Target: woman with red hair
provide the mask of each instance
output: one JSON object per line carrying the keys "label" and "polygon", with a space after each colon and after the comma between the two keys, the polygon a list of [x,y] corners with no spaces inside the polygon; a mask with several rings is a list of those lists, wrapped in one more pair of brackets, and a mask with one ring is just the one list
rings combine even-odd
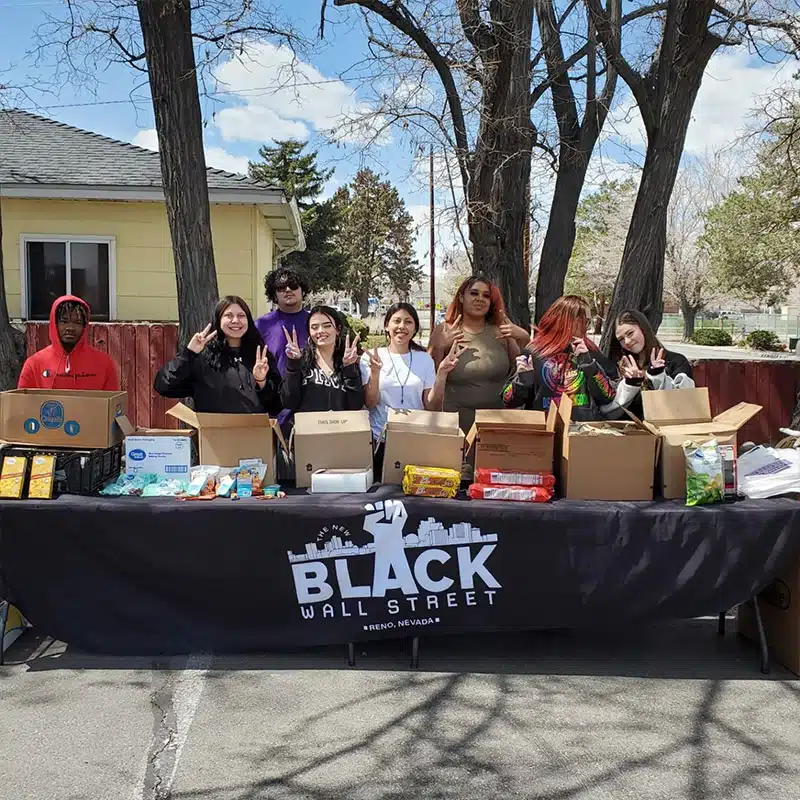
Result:
{"label": "woman with red hair", "polygon": [[578,421],[602,419],[601,408],[612,402],[616,390],[612,381],[617,379],[617,371],[612,362],[604,357],[587,335],[590,318],[590,307],[583,298],[568,295],[560,298],[544,314],[524,355],[517,358],[517,373],[504,389],[504,402],[507,407],[524,407],[529,409],[547,411],[553,401],[558,402],[562,395],[569,395],[573,404],[572,419]]}
{"label": "woman with red hair", "polygon": [[513,372],[516,358],[530,338],[526,331],[510,322],[507,316],[503,299],[498,288],[482,276],[474,276],[465,280],[460,286],[446,313],[445,321],[432,332],[429,349],[437,367],[456,342],[463,347],[456,366],[449,374],[445,390],[443,407],[445,411],[459,411],[461,430],[468,431],[472,426],[476,409],[502,408],[502,387]]}

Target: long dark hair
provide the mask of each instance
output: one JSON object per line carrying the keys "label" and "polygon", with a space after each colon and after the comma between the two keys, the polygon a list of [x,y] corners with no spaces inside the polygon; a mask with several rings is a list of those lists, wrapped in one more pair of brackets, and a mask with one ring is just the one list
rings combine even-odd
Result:
{"label": "long dark hair", "polygon": [[241,307],[247,317],[247,329],[242,338],[238,356],[250,372],[255,364],[257,350],[263,343],[260,334],[256,328],[250,308],[244,299],[238,296],[229,295],[220,299],[214,311],[212,326],[218,335],[210,342],[206,348],[209,352],[209,362],[214,368],[224,369],[234,364],[234,354],[227,342],[221,327],[221,317],[229,307],[235,304]]}
{"label": "long dark hair", "polygon": [[[611,340],[610,351],[610,359],[616,364],[625,355],[630,355],[634,357],[641,369],[649,364],[651,352],[654,348],[658,353],[662,346],[647,317],[639,311],[631,309],[626,309],[620,313],[614,324],[614,335]],[[625,351],[622,345],[616,338],[616,328],[624,324],[633,325],[640,328],[644,337],[644,347],[641,353],[637,355]]]}
{"label": "long dark hair", "polygon": [[409,350],[425,351],[425,348],[415,341],[414,338],[420,330],[420,321],[416,310],[409,302],[394,302],[388,309],[384,317],[383,327],[388,339],[388,333],[386,329],[392,317],[397,313],[401,311],[408,313],[412,319],[415,326],[415,330],[409,341]]}
{"label": "long dark hair", "polygon": [[316,313],[329,317],[334,324],[336,331],[333,356],[333,366],[335,372],[340,372],[343,367],[343,357],[345,348],[346,336],[351,332],[343,315],[335,309],[326,305],[316,305],[310,310],[307,322],[307,328],[308,338],[302,354],[302,369],[305,374],[316,368],[317,364],[317,348],[311,337],[311,319]]}

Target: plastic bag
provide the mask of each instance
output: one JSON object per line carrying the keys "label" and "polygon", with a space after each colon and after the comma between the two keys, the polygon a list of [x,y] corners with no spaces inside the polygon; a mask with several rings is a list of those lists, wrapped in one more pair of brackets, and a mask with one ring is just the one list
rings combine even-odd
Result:
{"label": "plastic bag", "polygon": [[718,448],[716,440],[699,445],[693,442],[685,442],[683,446],[686,462],[686,483],[687,497],[686,506],[692,506],[721,502],[724,498],[724,481],[723,460]]}
{"label": "plastic bag", "polygon": [[480,468],[475,470],[475,483],[485,485],[522,486],[537,486],[551,488],[555,486],[555,478],[553,474],[545,472],[527,473],[506,471],[484,468]]}
{"label": "plastic bag", "polygon": [[549,501],[553,495],[553,489],[549,487],[537,486],[515,486],[511,485],[497,486],[482,484],[472,484],[468,490],[468,494],[471,499],[478,499],[537,503]]}

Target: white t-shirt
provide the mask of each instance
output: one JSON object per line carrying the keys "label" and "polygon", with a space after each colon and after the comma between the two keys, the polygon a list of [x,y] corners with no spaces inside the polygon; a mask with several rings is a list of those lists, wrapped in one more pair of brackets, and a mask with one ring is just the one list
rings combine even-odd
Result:
{"label": "white t-shirt", "polygon": [[[376,408],[370,410],[370,418],[373,438],[377,440],[381,435],[386,424],[389,409],[401,409],[424,410],[423,391],[433,388],[436,378],[436,370],[433,359],[424,351],[413,350],[404,355],[393,354],[384,346],[377,350],[381,363],[379,403]],[[368,384],[370,377],[369,355],[365,353],[361,358],[360,365],[363,385]]]}

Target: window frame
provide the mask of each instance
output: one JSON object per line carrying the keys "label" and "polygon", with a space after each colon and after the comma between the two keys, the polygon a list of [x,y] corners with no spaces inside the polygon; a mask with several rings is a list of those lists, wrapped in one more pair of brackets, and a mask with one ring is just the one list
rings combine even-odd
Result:
{"label": "window frame", "polygon": [[30,302],[28,284],[27,243],[33,242],[65,243],[67,294],[71,291],[71,249],[68,245],[73,243],[96,244],[104,244],[108,245],[109,297],[109,322],[117,321],[116,249],[116,238],[111,236],[73,235],[50,234],[25,234],[20,235],[21,311],[23,320],[30,320]]}

